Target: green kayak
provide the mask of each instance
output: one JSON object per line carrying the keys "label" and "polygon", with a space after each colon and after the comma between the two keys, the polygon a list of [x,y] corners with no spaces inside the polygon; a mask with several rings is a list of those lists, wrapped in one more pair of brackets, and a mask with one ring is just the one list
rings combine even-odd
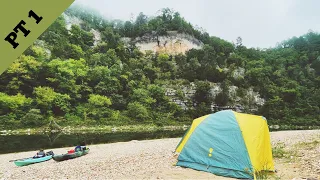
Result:
{"label": "green kayak", "polygon": [[64,154],[58,155],[54,155],[53,158],[55,161],[62,161],[70,159],[72,159],[88,154],[90,150],[88,147],[87,149],[71,153]]}
{"label": "green kayak", "polygon": [[44,157],[38,158],[34,158],[32,157],[18,160],[14,161],[15,165],[20,166],[25,166],[31,164],[38,163],[50,160],[52,157],[52,155],[49,155]]}

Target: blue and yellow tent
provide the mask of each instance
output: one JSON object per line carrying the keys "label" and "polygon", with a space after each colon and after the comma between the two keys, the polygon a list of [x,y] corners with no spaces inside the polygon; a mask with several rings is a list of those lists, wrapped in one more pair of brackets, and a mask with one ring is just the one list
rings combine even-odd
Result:
{"label": "blue and yellow tent", "polygon": [[229,110],[225,110],[195,119],[190,127],[176,148],[176,152],[179,153],[177,165],[211,173],[222,176],[238,178],[255,178],[256,172],[265,171],[274,171],[274,165],[272,157],[272,151],[271,147],[269,129],[265,118],[261,116],[240,113]]}

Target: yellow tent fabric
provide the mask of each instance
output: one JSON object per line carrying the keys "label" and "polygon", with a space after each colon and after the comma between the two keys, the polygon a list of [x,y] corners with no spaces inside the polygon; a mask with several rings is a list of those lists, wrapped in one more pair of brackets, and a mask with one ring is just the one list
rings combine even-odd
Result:
{"label": "yellow tent fabric", "polygon": [[269,170],[274,171],[274,165],[272,155],[270,138],[269,129],[266,121],[263,117],[249,114],[234,112],[242,133],[252,164],[255,171],[265,170]]}

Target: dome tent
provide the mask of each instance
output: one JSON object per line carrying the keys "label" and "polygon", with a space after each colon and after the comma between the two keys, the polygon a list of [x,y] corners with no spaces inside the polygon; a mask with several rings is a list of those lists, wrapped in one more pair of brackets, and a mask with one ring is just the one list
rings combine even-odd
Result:
{"label": "dome tent", "polygon": [[215,113],[200,117],[194,120],[192,124],[176,148],[176,152],[179,153],[177,166],[180,166],[208,172],[222,176],[238,178],[255,178],[255,173],[263,170],[274,171],[274,165],[272,157],[272,151],[271,147],[269,129],[265,118],[261,116],[240,113],[229,110],[224,110]]}

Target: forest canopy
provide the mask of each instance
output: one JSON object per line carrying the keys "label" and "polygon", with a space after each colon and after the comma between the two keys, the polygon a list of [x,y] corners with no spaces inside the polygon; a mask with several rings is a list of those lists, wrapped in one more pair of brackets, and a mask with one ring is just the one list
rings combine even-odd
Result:
{"label": "forest canopy", "polygon": [[[161,125],[180,124],[190,124],[194,118],[217,111],[224,107],[240,105],[243,112],[259,114],[265,116],[270,124],[304,125],[305,126],[320,125],[320,33],[311,31],[299,37],[294,37],[284,41],[273,48],[263,50],[252,48],[248,48],[242,45],[241,38],[234,44],[209,34],[203,30],[196,28],[184,19],[179,13],[166,8],[161,10],[157,16],[151,18],[141,13],[133,21],[108,20],[94,11],[89,11],[77,6],[73,6],[66,10],[65,15],[79,18],[82,22],[79,26],[73,25],[68,30],[65,16],[61,15],[0,77],[0,129],[12,128],[38,127],[48,124],[51,118],[55,118],[59,125],[106,125],[151,124]],[[184,54],[172,55],[163,53],[141,52],[133,43],[127,44],[120,40],[124,37],[137,38],[149,33],[158,36],[165,36],[168,31],[175,31],[193,36],[204,44],[201,49],[192,49]],[[96,44],[91,28],[101,33],[101,40]],[[264,103],[258,104],[251,92],[257,92]],[[214,94],[211,90],[218,84],[220,88],[219,92]],[[175,91],[174,95],[168,95],[168,89]],[[234,93],[230,93],[232,88],[236,88]],[[189,89],[192,93],[186,93]],[[183,106],[178,102],[183,102]]]}

